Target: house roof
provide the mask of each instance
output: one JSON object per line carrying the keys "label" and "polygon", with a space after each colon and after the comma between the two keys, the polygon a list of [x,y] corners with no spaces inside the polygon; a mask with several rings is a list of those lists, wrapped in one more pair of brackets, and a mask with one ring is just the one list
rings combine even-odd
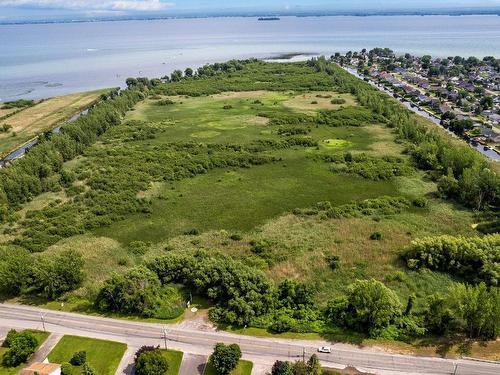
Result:
{"label": "house roof", "polygon": [[35,362],[22,370],[19,375],[32,375],[36,374],[41,375],[50,375],[61,368],[59,364],[49,363],[45,363]]}

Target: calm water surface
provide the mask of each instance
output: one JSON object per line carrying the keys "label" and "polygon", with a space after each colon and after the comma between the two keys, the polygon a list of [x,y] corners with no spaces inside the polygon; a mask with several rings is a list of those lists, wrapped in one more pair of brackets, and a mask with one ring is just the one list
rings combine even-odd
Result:
{"label": "calm water surface", "polygon": [[157,77],[170,73],[173,69],[198,66],[208,62],[224,61],[231,58],[270,57],[288,53],[315,54],[331,54],[336,51],[359,50],[363,48],[388,47],[400,53],[429,54],[436,56],[473,55],[480,57],[487,55],[500,56],[500,16],[399,16],[381,17],[313,17],[303,18],[287,17],[275,22],[260,22],[253,18],[223,18],[52,24],[26,25],[0,25],[0,100],[11,100],[22,97],[38,98],[104,87],[121,86],[128,76],[142,76]]}

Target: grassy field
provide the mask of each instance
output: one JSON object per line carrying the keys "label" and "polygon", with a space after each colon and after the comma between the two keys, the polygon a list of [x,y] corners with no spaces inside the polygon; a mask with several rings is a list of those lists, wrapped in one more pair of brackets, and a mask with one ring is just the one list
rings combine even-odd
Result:
{"label": "grassy field", "polygon": [[166,374],[167,375],[178,375],[178,374],[181,364],[183,356],[183,352],[172,350],[162,350],[162,352],[163,356],[167,359],[169,366],[169,368]]}
{"label": "grassy field", "polygon": [[[15,367],[5,367],[1,364],[3,355],[3,354],[9,349],[4,347],[0,347],[0,375],[16,375],[25,364],[21,364]],[[38,341],[38,347],[40,347],[45,341],[48,338],[49,334],[48,332],[45,332],[33,330],[28,330],[28,331],[32,332]]]}
{"label": "grassy field", "polygon": [[[394,290],[404,306],[413,293],[417,296],[413,312],[422,313],[428,296],[437,292],[445,293],[460,280],[446,273],[408,270],[401,257],[402,251],[415,239],[443,234],[458,235],[476,235],[477,213],[440,197],[434,177],[412,165],[405,145],[383,118],[363,107],[349,94],[339,94],[329,83],[329,77],[302,66],[255,64],[248,73],[234,73],[221,87],[216,79],[189,80],[172,84],[145,99],[128,112],[122,124],[112,127],[80,156],[64,164],[65,171],[74,173],[75,181],[61,190],[42,194],[23,206],[3,229],[0,242],[14,241],[33,251],[43,251],[37,257],[51,257],[69,249],[77,249],[84,257],[86,278],[81,288],[64,296],[64,310],[96,314],[93,302],[101,283],[113,272],[124,272],[158,255],[193,253],[200,250],[214,256],[230,257],[263,271],[274,285],[288,278],[305,283],[313,290],[316,308],[321,309],[333,298],[343,295],[348,285],[358,279],[375,278]],[[409,350],[441,353],[439,340],[430,339],[425,346],[421,341],[398,347],[324,323],[300,333],[288,332],[280,337],[341,340],[358,344],[381,345],[399,351]],[[339,217],[330,216],[317,208],[318,201],[336,208],[352,203],[386,196],[407,199],[408,206],[393,213],[365,212]],[[48,301],[28,295],[15,300],[61,310],[60,301]],[[222,327],[243,334],[272,335],[263,325],[245,328]],[[174,284],[172,304],[184,305],[190,292]],[[482,347],[472,345],[472,352],[490,359],[495,343]],[[262,254],[254,250],[252,243],[265,243],[267,248]],[[182,319],[184,310],[179,308],[177,317],[169,316],[168,323]],[[328,261],[334,255],[340,259],[335,270]],[[361,157],[360,170],[348,169]],[[381,177],[377,173],[386,169],[390,175]],[[141,246],[140,253],[134,246],[138,240]],[[396,165],[406,166],[400,174]],[[197,95],[187,96],[182,92],[191,92]],[[457,353],[452,344],[449,352]]]}
{"label": "grassy field", "polygon": [[[250,375],[252,371],[253,365],[253,363],[249,361],[243,360],[239,360],[237,367],[228,375]],[[204,372],[204,375],[215,375],[219,374],[217,372],[211,364],[212,363],[208,362]]]}
{"label": "grassy field", "polygon": [[[50,353],[48,357],[50,362],[57,363],[69,362],[75,352],[85,351],[87,355],[87,362],[96,370],[98,374],[107,375],[113,375],[115,372],[126,349],[126,344],[119,343],[110,341],[100,340],[82,337],[65,335],[58,343],[54,349]],[[81,368],[76,366],[73,369],[73,375],[81,374]]]}
{"label": "grassy field", "polygon": [[[262,267],[276,283],[285,277],[304,280],[315,286],[321,304],[333,295],[341,293],[348,284],[358,278],[374,277],[393,287],[403,300],[411,291],[423,296],[436,290],[445,290],[454,280],[438,273],[420,274],[405,272],[398,254],[412,239],[427,235],[446,233],[472,233],[473,216],[471,212],[433,198],[437,187],[421,173],[379,181],[331,172],[330,165],[319,160],[323,156],[340,152],[365,153],[373,156],[402,155],[403,147],[396,142],[391,130],[381,125],[358,127],[329,127],[311,128],[308,136],[318,142],[318,147],[299,147],[266,151],[280,161],[247,168],[229,168],[215,169],[191,178],[169,181],[151,181],[147,190],[137,192],[137,196],[151,201],[151,212],[131,214],[108,226],[96,229],[91,233],[68,238],[52,246],[45,253],[49,255],[74,247],[84,254],[89,287],[105,278],[111,271],[124,270],[142,261],[142,256],[133,255],[127,247],[130,242],[139,240],[152,245],[145,258],[160,254],[167,248],[174,251],[202,248],[213,249]],[[272,113],[296,113],[302,111],[300,107],[293,108],[288,104],[305,96],[316,97],[316,93],[306,93],[256,91],[252,92],[236,92],[200,97],[169,97],[175,104],[159,105],[159,100],[146,100],[129,113],[127,120],[147,121],[162,129],[154,138],[122,143],[127,131],[120,126],[104,135],[103,145],[95,145],[95,153],[68,163],[67,168],[73,170],[91,170],[104,162],[100,151],[104,145],[119,150],[122,145],[133,152],[139,148],[149,154],[163,145],[191,140],[208,144],[238,143],[249,144],[263,138],[280,140],[275,126],[269,126],[267,117],[257,116]],[[429,205],[426,209],[412,210],[387,218],[358,218],[326,221],[315,217],[298,217],[289,213],[296,208],[307,208],[320,201],[329,201],[335,206],[353,201],[378,197],[383,195],[414,197],[430,196]],[[262,239],[271,242],[274,259],[270,267],[249,251],[249,241]],[[52,202],[68,200],[63,192],[39,196],[21,212],[46,207]],[[341,257],[341,268],[332,272],[324,260],[324,254],[335,254]],[[383,240],[374,242],[368,238],[375,231],[383,232]],[[194,238],[183,234],[194,228],[201,234]],[[241,234],[242,241],[231,241],[228,236],[235,233]],[[191,135],[212,131],[206,138],[200,139]],[[77,303],[75,309],[86,309],[87,303]]]}
{"label": "grassy field", "polygon": [[[25,109],[3,120],[0,120],[0,127],[6,124],[12,127],[8,132],[0,133],[0,155],[4,155],[18,146],[26,142],[42,132],[53,128],[57,124],[66,120],[75,114],[87,107],[102,95],[110,90],[105,89],[95,91],[73,94],[57,97],[50,98],[39,102],[35,105]],[[0,117],[4,116],[13,110],[1,110]]]}

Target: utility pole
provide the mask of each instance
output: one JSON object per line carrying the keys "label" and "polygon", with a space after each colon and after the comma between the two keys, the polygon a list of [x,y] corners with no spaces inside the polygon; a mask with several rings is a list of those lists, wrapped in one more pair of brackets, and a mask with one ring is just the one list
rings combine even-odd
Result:
{"label": "utility pole", "polygon": [[303,347],[303,352],[302,356],[303,358],[303,362],[305,362],[305,347]]}
{"label": "utility pole", "polygon": [[457,374],[458,364],[456,363],[454,363],[454,370],[453,375],[456,375]]}
{"label": "utility pole", "polygon": [[45,321],[45,319],[43,313],[40,313],[40,318],[42,323],[43,331],[46,332]]}
{"label": "utility pole", "polygon": [[165,328],[164,327],[162,331],[163,335],[164,342],[165,348],[166,351],[167,347],[167,329]]}

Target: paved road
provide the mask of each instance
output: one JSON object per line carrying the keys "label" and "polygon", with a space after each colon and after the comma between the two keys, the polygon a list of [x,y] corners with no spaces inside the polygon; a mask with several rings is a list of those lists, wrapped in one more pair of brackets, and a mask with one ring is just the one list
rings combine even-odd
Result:
{"label": "paved road", "polygon": [[276,359],[287,360],[295,360],[302,357],[303,353],[307,356],[315,352],[319,345],[330,345],[333,349],[331,354],[319,354],[320,358],[324,366],[342,368],[349,364],[363,370],[383,374],[421,374],[496,375],[500,374],[500,363],[493,363],[465,360],[449,360],[438,358],[406,356],[373,351],[343,344],[333,344],[319,341],[291,340],[263,338],[238,335],[221,331],[213,332],[199,331],[158,324],[119,320],[39,309],[35,307],[6,304],[0,304],[0,327],[31,328],[42,328],[42,313],[45,327],[50,332],[85,336],[113,340],[126,343],[131,347],[139,347],[144,344],[155,345],[163,345],[162,335],[163,329],[167,328],[168,346],[189,354],[208,355],[216,342],[238,343],[242,350],[244,358],[251,360],[260,367],[265,366],[269,368]]}

